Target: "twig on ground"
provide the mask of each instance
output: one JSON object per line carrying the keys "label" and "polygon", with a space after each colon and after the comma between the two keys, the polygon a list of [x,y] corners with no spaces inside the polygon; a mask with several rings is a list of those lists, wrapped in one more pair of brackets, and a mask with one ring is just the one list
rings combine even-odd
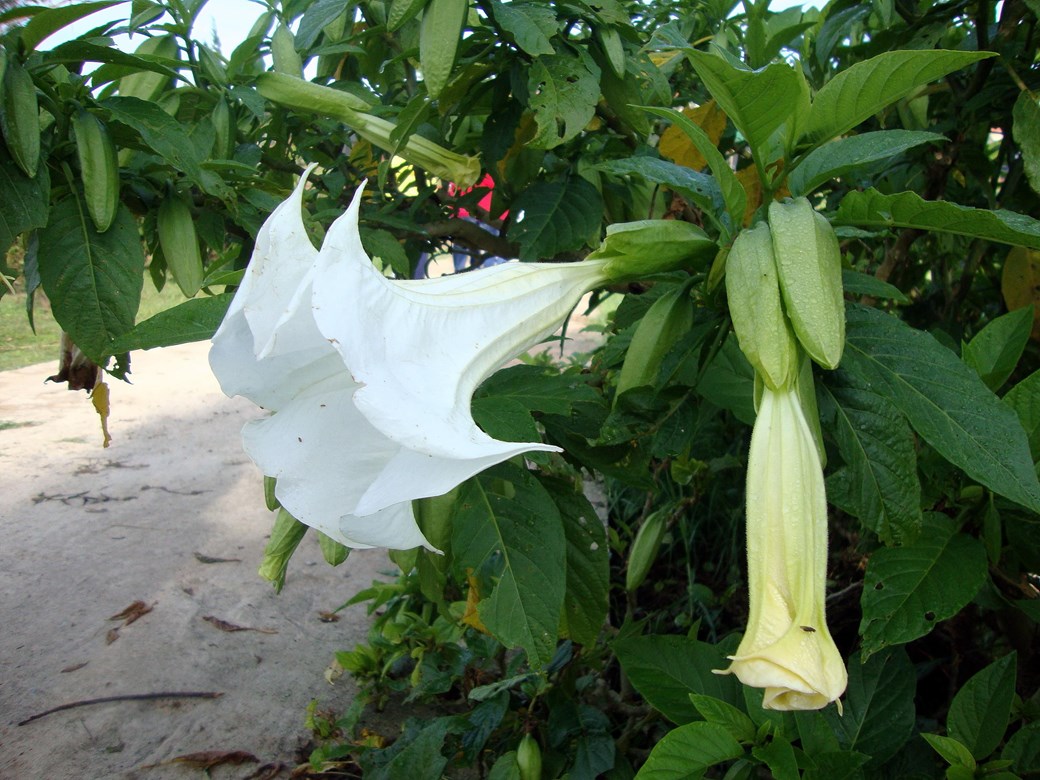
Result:
{"label": "twig on ground", "polygon": [[140,701],[164,699],[199,698],[213,699],[223,696],[223,692],[157,692],[141,694],[128,694],[82,700],[61,705],[36,714],[18,723],[17,726],[22,726],[51,714],[66,710],[90,705],[122,701]]}

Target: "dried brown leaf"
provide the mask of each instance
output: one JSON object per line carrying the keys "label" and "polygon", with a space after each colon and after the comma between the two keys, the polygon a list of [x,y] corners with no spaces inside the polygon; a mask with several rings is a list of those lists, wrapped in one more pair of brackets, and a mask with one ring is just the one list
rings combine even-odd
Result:
{"label": "dried brown leaf", "polygon": [[113,628],[108,631],[106,635],[106,645],[110,645],[116,641],[119,637],[119,628]]}
{"label": "dried brown leaf", "polygon": [[123,626],[130,625],[141,617],[151,612],[157,602],[153,602],[150,606],[141,600],[136,600],[119,613],[110,617],[109,620],[124,620]]}
{"label": "dried brown leaf", "polygon": [[60,670],[60,673],[70,673],[79,670],[88,665],[88,662],[82,662],[80,663],[71,665],[64,668]]}
{"label": "dried brown leaf", "polygon": [[277,630],[273,629],[249,627],[240,626],[210,615],[202,618],[222,631],[228,632],[251,631],[267,634],[278,634]]}
{"label": "dried brown leaf", "polygon": [[241,562],[241,559],[235,558],[224,558],[208,556],[196,551],[194,554],[195,559],[203,564],[212,564],[234,562]]}
{"label": "dried brown leaf", "polygon": [[146,766],[141,768],[146,769],[177,763],[208,771],[217,766],[228,764],[239,765],[245,763],[258,763],[259,759],[252,754],[244,751],[228,751],[213,750],[191,753],[180,756],[155,764]]}

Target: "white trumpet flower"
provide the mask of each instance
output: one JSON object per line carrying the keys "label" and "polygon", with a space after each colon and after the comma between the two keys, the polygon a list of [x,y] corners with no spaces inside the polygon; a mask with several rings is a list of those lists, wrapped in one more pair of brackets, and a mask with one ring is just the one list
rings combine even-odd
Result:
{"label": "white trumpet flower", "polygon": [[246,451],[266,475],[277,478],[276,497],[291,515],[349,547],[432,548],[418,528],[411,510],[411,500],[439,495],[490,466],[527,451],[560,449],[540,442],[506,442],[491,438],[476,425],[469,410],[472,391],[501,365],[554,332],[586,291],[604,282],[604,261],[556,264],[508,263],[464,274],[430,280],[391,280],[383,277],[364,252],[358,231],[360,188],[347,211],[331,227],[319,252],[306,237],[301,212],[306,173],[291,196],[272,213],[257,237],[256,248],[241,285],[214,339],[209,362],[225,393],[249,398],[273,414],[247,424],[242,434]]}
{"label": "white trumpet flower", "polygon": [[830,634],[825,619],[825,595],[827,551],[827,511],[823,473],[815,443],[801,407],[796,386],[791,383],[779,390],[763,389],[750,446],[746,494],[748,577],[750,609],[747,629],[726,673],[733,673],[746,685],[764,689],[763,708],[778,710],[817,710],[842,696],[848,680],[843,660]]}

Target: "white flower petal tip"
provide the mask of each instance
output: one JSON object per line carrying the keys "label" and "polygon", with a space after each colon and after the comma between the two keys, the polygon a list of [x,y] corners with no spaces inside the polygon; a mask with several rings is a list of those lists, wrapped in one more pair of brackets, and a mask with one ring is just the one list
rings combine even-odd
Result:
{"label": "white flower petal tip", "polygon": [[774,391],[764,388],[750,447],[747,487],[747,534],[750,610],[747,630],[725,673],[733,673],[746,685],[764,689],[763,708],[779,710],[813,710],[837,701],[848,685],[845,665],[827,627],[824,608],[827,547],[827,515],[823,473],[811,431],[805,419],[795,387]]}
{"label": "white flower petal tip", "polygon": [[412,500],[441,495],[490,466],[529,451],[560,451],[558,447],[537,442],[496,441],[476,425],[469,406],[474,389],[500,366],[555,331],[586,291],[604,282],[602,262],[553,264],[511,263],[452,277],[419,281],[386,279],[373,265],[362,245],[358,228],[361,187],[347,210],[331,227],[319,252],[309,244],[301,215],[304,178],[290,197],[273,212],[260,232],[245,278],[213,343],[209,361],[225,393],[244,395],[273,413],[245,426],[244,449],[266,475],[276,478],[276,497],[291,515],[349,547],[435,548],[425,539],[412,514]]}

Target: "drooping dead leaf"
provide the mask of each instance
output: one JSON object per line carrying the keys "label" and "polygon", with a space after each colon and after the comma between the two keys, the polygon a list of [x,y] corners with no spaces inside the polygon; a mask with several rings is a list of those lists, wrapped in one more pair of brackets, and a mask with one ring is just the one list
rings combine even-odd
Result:
{"label": "drooping dead leaf", "polygon": [[110,411],[109,389],[106,383],[100,381],[93,389],[90,395],[91,402],[99,416],[103,437],[103,448],[108,448],[112,440],[108,428],[107,424]]}
{"label": "drooping dead leaf", "polygon": [[1040,303],[1040,251],[1019,247],[1013,247],[1008,254],[1002,271],[1001,288],[1005,303],[1009,311],[1029,305],[1034,305],[1034,321],[1031,337],[1035,340],[1040,340],[1040,321],[1037,317],[1036,303]]}
{"label": "drooping dead leaf", "polygon": [[69,390],[77,390],[84,389],[90,392],[95,386],[102,373],[100,367],[87,358],[70,338],[68,334],[63,332],[60,341],[59,367],[57,374],[49,377],[44,381],[51,382],[66,382]]}
{"label": "drooping dead leaf", "polygon": [[120,612],[110,617],[109,620],[124,620],[123,626],[129,625],[145,615],[151,612],[157,602],[153,602],[151,606],[140,600],[136,600]]}
{"label": "drooping dead leaf", "polygon": [[[676,163],[699,171],[707,165],[706,160],[687,135],[674,123],[663,132],[658,147],[660,154]],[[713,99],[695,108],[683,109],[681,113],[703,129],[713,144],[717,146],[726,127],[726,115],[717,105]]]}
{"label": "drooping dead leaf", "polygon": [[204,616],[203,620],[210,623],[220,630],[225,632],[229,632],[251,631],[266,634],[276,634],[279,632],[274,629],[249,627],[239,626],[211,615],[209,616]]}
{"label": "drooping dead leaf", "polygon": [[224,558],[207,556],[197,551],[193,553],[196,560],[203,564],[212,564],[234,562],[241,562],[241,559],[233,558]]}
{"label": "drooping dead leaf", "polygon": [[180,756],[162,762],[141,767],[147,769],[170,764],[183,764],[207,771],[215,767],[228,764],[237,765],[248,763],[259,763],[259,759],[252,754],[244,751],[225,751],[214,750],[191,753]]}

